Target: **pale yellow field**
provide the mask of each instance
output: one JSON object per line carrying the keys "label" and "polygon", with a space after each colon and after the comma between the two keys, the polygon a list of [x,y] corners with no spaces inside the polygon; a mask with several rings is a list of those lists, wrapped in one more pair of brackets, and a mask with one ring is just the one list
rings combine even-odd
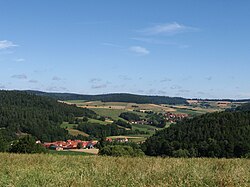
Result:
{"label": "pale yellow field", "polygon": [[167,158],[147,157],[137,158],[90,156],[71,156],[36,154],[32,155],[24,154],[16,154],[0,153],[0,186],[7,187],[70,187],[148,187],[250,187],[250,160],[244,159],[226,159],[204,158],[183,159],[179,158]]}
{"label": "pale yellow field", "polygon": [[[149,111],[151,110],[157,112],[163,112],[161,111],[169,112],[173,112],[176,110],[167,106],[162,105],[150,104],[139,104],[133,103],[115,102],[103,102],[99,101],[81,102],[78,101],[74,103],[74,101],[69,101],[71,102],[66,102],[64,103],[71,104],[75,104],[80,107],[85,108],[93,109],[94,108],[114,109],[121,110],[133,111],[134,110],[144,110]],[[136,106],[138,107],[135,107]]]}

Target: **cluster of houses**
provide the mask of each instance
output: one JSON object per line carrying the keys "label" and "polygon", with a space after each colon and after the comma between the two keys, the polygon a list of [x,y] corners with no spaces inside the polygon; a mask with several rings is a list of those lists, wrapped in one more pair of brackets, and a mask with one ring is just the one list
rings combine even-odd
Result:
{"label": "cluster of houses", "polygon": [[90,141],[74,140],[66,140],[68,141],[63,141],[47,142],[43,143],[43,146],[48,149],[51,149],[59,151],[61,150],[68,149],[74,149],[85,148],[90,149],[94,148],[94,147],[97,143],[99,141]]}
{"label": "cluster of houses", "polygon": [[148,121],[146,120],[141,120],[137,121],[130,121],[131,124],[148,124]]}
{"label": "cluster of houses", "polygon": [[[81,149],[79,148],[86,149],[93,149],[98,142],[97,140],[86,141],[78,140],[68,140],[66,141],[61,141],[49,142],[45,142],[42,144],[45,148],[54,150],[59,151],[70,149]],[[111,142],[116,142],[125,143],[129,141],[128,138],[124,137],[120,137],[122,138],[111,139],[113,138],[106,138],[106,141]],[[42,143],[39,141],[35,142],[38,143]]]}
{"label": "cluster of houses", "polygon": [[121,137],[119,138],[114,139],[110,138],[106,138],[106,141],[111,142],[116,142],[125,143],[129,141],[128,138],[124,137]]}
{"label": "cluster of houses", "polygon": [[[182,113],[177,113],[165,112],[167,113],[163,113],[164,119],[165,117],[166,122],[174,123],[188,117],[188,114]],[[131,124],[146,124],[144,125],[150,124],[147,120],[143,119],[144,120],[134,121],[130,121]]]}
{"label": "cluster of houses", "polygon": [[188,117],[188,114],[183,114],[179,113],[177,114],[169,112],[165,112],[167,113],[163,114],[167,122],[173,123],[181,120],[184,118]]}

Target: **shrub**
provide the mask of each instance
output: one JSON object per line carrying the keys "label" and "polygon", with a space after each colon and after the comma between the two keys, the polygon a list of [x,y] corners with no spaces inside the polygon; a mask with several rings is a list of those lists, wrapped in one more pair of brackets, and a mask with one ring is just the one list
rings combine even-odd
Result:
{"label": "shrub", "polygon": [[190,156],[189,151],[185,149],[178,149],[180,150],[173,151],[173,156],[176,157],[181,157],[186,158]]}
{"label": "shrub", "polygon": [[46,150],[42,145],[38,144],[36,144],[35,139],[31,136],[26,136],[20,139],[12,145],[11,150],[10,148],[10,152],[15,153],[45,153],[46,151]]}
{"label": "shrub", "polygon": [[130,146],[124,145],[125,146],[121,145],[109,145],[107,146],[106,146],[100,149],[99,154],[99,155],[116,156],[129,156],[134,157],[139,156],[143,156],[144,154],[141,149],[134,148]]}

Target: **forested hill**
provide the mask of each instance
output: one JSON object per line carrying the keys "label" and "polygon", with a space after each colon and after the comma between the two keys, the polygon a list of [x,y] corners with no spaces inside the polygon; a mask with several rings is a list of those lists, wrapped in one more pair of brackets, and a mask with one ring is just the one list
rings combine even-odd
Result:
{"label": "forested hill", "polygon": [[250,110],[246,111],[211,113],[196,117],[192,119],[187,119],[157,133],[153,136],[146,140],[143,146],[144,150],[147,155],[162,156],[173,156],[180,157],[178,156],[195,157],[241,157],[247,154],[250,154]]}
{"label": "forested hill", "polygon": [[246,104],[241,104],[243,105],[239,106],[234,110],[239,111],[250,111],[250,103],[244,103]]}
{"label": "forested hill", "polygon": [[68,134],[68,132],[60,127],[60,125],[63,121],[67,121],[71,120],[75,116],[84,116],[91,117],[96,116],[95,112],[90,110],[69,105],[62,103],[57,102],[55,99],[33,95],[28,93],[17,91],[0,91],[0,134],[5,135],[10,138],[15,138],[15,134],[25,133],[30,134],[40,140],[45,141],[62,140],[66,138]]}
{"label": "forested hill", "polygon": [[113,102],[126,102],[142,104],[150,103],[155,104],[186,104],[187,102],[185,98],[178,97],[158,96],[137,95],[133,94],[121,93],[110,94],[94,95],[86,95],[67,93],[51,93],[36,91],[31,91],[29,90],[25,92],[31,93],[42,96],[46,96],[54,98],[60,100],[81,100],[92,101]]}

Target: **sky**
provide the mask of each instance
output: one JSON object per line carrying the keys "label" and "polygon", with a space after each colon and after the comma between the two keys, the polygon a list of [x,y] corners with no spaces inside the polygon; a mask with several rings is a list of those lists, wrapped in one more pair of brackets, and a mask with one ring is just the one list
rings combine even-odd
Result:
{"label": "sky", "polygon": [[27,0],[18,1],[10,0],[0,0],[0,89],[37,90],[49,92],[65,92],[87,94],[122,93],[130,93],[146,95],[153,95],[174,96],[190,98],[231,98],[235,99],[250,98],[250,20],[250,1],[246,0],[239,1],[235,0],[209,0],[204,1],[194,0],[109,0],[105,1],[99,0],[76,0],[72,1],[62,0],[45,0],[41,1]]}

